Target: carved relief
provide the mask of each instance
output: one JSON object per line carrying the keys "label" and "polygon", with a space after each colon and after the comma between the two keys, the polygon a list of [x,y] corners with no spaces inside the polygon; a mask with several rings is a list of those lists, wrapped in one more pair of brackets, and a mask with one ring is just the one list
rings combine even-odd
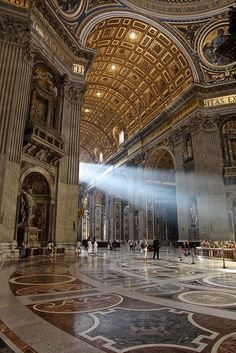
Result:
{"label": "carved relief", "polygon": [[216,119],[202,119],[202,129],[206,131],[214,131],[218,129],[218,120]]}
{"label": "carved relief", "polygon": [[29,23],[23,20],[18,20],[20,19],[13,16],[5,15],[0,15],[0,39],[5,41],[10,42],[16,43],[23,46],[27,46],[29,42],[30,38],[30,28]]}
{"label": "carved relief", "polygon": [[191,201],[190,199],[189,214],[189,222],[190,228],[198,228],[198,216],[197,201],[195,197],[192,197]]}
{"label": "carved relief", "polygon": [[222,130],[224,150],[224,161],[226,166],[236,166],[236,121],[229,121],[224,125]]}
{"label": "carved relief", "polygon": [[64,77],[64,90],[66,97],[75,102],[78,102],[83,103],[83,101],[85,90],[85,85],[80,83],[77,83],[69,81],[67,77]]}

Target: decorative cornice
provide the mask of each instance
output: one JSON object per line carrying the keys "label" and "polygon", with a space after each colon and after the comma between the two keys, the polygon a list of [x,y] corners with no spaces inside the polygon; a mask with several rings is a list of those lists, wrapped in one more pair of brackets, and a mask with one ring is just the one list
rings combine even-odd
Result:
{"label": "decorative cornice", "polygon": [[66,50],[66,46],[70,50],[72,55],[74,55],[74,59],[82,60],[85,66],[85,72],[87,71],[95,55],[94,51],[80,45],[78,42],[69,31],[62,22],[57,15],[53,10],[49,4],[48,1],[34,0],[32,4],[31,10],[32,14],[42,21],[42,17],[40,18],[39,12],[44,18],[43,24],[48,32],[55,37],[56,33],[62,43]]}

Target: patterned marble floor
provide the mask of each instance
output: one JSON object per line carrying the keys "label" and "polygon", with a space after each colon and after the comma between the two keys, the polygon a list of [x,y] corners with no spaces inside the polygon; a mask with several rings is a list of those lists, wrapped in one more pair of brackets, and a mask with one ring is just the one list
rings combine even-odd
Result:
{"label": "patterned marble floor", "polygon": [[105,352],[158,353],[189,353],[193,352],[212,353],[236,353],[236,262],[226,261],[227,268],[222,268],[222,261],[197,258],[186,257],[183,261],[179,261],[178,253],[170,249],[161,249],[160,260],[152,260],[150,252],[147,262],[140,253],[129,253],[125,248],[115,251],[99,249],[98,256],[88,255],[84,250],[79,258],[75,256],[36,257],[30,260],[9,262],[2,264],[0,275],[0,353],[24,352],[31,353],[99,353]]}

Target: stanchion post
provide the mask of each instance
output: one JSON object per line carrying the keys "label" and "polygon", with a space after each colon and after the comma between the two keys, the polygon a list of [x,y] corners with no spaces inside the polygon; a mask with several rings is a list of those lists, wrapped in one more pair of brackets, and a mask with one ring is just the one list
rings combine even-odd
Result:
{"label": "stanchion post", "polygon": [[223,265],[222,263],[222,268],[227,268],[225,264],[224,250],[222,247],[222,259]]}
{"label": "stanchion post", "polygon": [[192,248],[191,252],[192,260],[192,264],[195,264],[194,255],[194,249]]}

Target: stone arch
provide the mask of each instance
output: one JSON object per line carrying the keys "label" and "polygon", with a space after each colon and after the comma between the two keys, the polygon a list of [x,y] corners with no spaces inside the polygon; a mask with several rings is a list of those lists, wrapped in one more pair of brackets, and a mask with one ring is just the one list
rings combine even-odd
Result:
{"label": "stone arch", "polygon": [[42,175],[43,175],[47,182],[49,187],[49,192],[51,196],[51,199],[54,200],[55,198],[55,184],[51,175],[44,169],[39,166],[30,167],[24,166],[26,167],[22,168],[20,178],[19,184],[19,188],[18,192],[20,193],[22,188],[23,182],[27,177],[29,174],[34,173],[38,173]]}
{"label": "stone arch", "polygon": [[168,244],[172,243],[177,244],[178,238],[177,210],[176,193],[175,168],[175,161],[172,152],[167,147],[161,146],[154,149],[147,160],[144,167],[144,181],[150,185],[147,195],[146,206],[146,218],[147,238],[150,240],[156,237],[158,237],[162,244]]}
{"label": "stone arch", "polygon": [[199,81],[200,73],[200,68],[193,59],[190,54],[189,51],[174,34],[173,35],[166,26],[160,23],[140,14],[127,12],[128,11],[114,11],[113,13],[109,12],[104,12],[94,17],[89,19],[89,21],[85,24],[83,24],[83,28],[79,34],[79,38],[82,45],[86,44],[87,37],[94,27],[101,21],[112,18],[117,17],[130,17],[144,22],[151,25],[161,31],[169,37],[179,48],[185,56],[191,67],[194,79],[197,83]]}
{"label": "stone arch", "polygon": [[[185,42],[175,36],[169,26],[158,21],[154,21],[142,15],[123,11],[116,11],[91,16],[83,25],[83,29],[78,27],[76,33],[82,44],[98,51],[93,65],[86,78],[87,88],[84,98],[84,107],[90,110],[90,114],[86,117],[91,120],[96,119],[96,123],[111,137],[113,136],[113,129],[121,125],[125,126],[126,141],[130,140],[134,135],[151,124],[162,112],[202,78],[201,68],[192,55],[191,50],[187,47]],[[88,150],[92,150],[101,141],[102,135],[96,135],[94,139],[86,140]],[[104,153],[106,160],[112,156],[112,149],[105,148]],[[81,144],[85,146],[85,136],[81,133]],[[87,131],[83,126],[84,117],[82,115],[81,126],[81,131]],[[132,32],[136,34],[136,40],[129,39]],[[138,53],[134,63],[132,57]],[[112,66],[116,67],[114,72]]]}
{"label": "stone arch", "polygon": [[17,239],[18,243],[22,242],[24,235],[24,230],[25,226],[22,222],[22,190],[26,191],[27,193],[30,188],[32,191],[32,195],[33,199],[36,204],[35,212],[34,216],[32,220],[32,227],[38,228],[38,239],[41,245],[44,245],[48,242],[49,238],[53,238],[52,235],[54,229],[55,215],[55,187],[54,182],[52,178],[49,173],[42,168],[37,166],[29,168],[26,167],[22,169],[20,178],[18,194],[17,221]]}
{"label": "stone arch", "polygon": [[[144,177],[145,180],[153,180],[154,176],[154,175],[153,171],[159,169],[160,171],[159,175],[161,179],[166,178],[165,181],[169,180],[170,182],[175,183],[175,162],[173,154],[168,148],[162,146],[159,148],[157,148],[152,151],[144,166],[145,170]],[[167,177],[167,173],[164,172],[168,170],[169,178]]]}

